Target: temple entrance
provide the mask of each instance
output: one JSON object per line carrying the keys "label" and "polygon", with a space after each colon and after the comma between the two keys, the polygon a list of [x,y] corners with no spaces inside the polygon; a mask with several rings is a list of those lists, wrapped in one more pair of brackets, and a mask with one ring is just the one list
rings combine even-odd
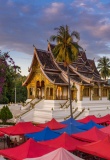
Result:
{"label": "temple entrance", "polygon": [[46,99],[51,99],[52,101],[53,97],[53,88],[49,88],[49,86],[46,90]]}
{"label": "temple entrance", "polygon": [[36,84],[36,97],[39,99],[44,98],[44,88],[45,86],[44,81],[39,82],[41,81],[37,81]]}

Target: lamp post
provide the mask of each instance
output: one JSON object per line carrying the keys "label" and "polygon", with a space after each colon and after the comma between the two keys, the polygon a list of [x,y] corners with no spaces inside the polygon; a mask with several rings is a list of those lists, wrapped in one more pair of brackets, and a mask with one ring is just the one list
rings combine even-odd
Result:
{"label": "lamp post", "polygon": [[15,87],[15,105],[16,103],[16,85]]}

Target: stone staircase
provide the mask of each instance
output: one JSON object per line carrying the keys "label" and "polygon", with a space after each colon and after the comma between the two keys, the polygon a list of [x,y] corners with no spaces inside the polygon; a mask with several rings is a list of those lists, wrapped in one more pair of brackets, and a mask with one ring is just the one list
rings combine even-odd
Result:
{"label": "stone staircase", "polygon": [[[36,100],[30,101],[30,108],[28,103],[28,108],[27,106],[25,107],[27,111],[24,115],[24,112],[21,117],[25,121],[32,121],[35,123],[43,123],[52,119],[53,118],[54,118],[58,121],[62,121],[65,119],[71,118],[70,117],[70,112],[69,101],[65,100],[45,100],[43,99],[39,101],[38,100],[37,98]],[[73,101],[72,103],[73,113],[73,118],[77,119],[81,119],[88,115],[95,115],[97,116],[100,112],[101,114],[101,116],[103,116],[109,113],[110,113],[110,102],[108,101],[103,102],[103,103],[100,101],[83,101],[77,102]]]}

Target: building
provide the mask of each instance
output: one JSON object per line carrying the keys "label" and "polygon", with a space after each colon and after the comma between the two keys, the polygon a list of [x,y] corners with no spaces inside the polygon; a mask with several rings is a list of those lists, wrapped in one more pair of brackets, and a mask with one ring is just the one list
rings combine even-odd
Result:
{"label": "building", "polygon": [[[52,53],[52,50],[55,46],[49,43],[48,44],[47,51],[34,48],[34,53],[31,65],[29,69],[29,74],[26,80],[23,84],[23,85],[27,87],[28,95],[27,94],[28,99],[32,100],[33,99],[43,99],[44,102],[42,107],[38,109],[39,114],[41,113],[40,109],[44,110],[48,109],[48,112],[52,112],[51,110],[58,110],[57,113],[61,112],[61,107],[62,109],[62,116],[60,115],[62,119],[67,117],[68,115],[69,117],[69,111],[67,106],[68,102],[69,93],[68,92],[68,82],[67,67],[64,66],[63,62],[56,62],[54,57]],[[71,96],[74,107],[78,109],[78,111],[82,111],[82,109],[89,109],[89,110],[94,107],[94,110],[96,105],[103,108],[108,107],[110,106],[109,101],[109,95],[110,87],[107,82],[107,81],[102,80],[93,60],[88,59],[84,51],[80,51],[78,54],[78,59],[70,65],[69,66],[70,75],[71,91]],[[53,118],[57,117],[52,113],[50,114],[50,118],[55,117]],[[65,113],[65,109],[63,108],[67,108],[68,112],[66,112],[67,114],[63,114],[63,110]],[[41,115],[45,114],[44,111]],[[36,111],[37,113],[37,109],[36,107]],[[66,104],[66,107],[62,107],[65,106]]]}

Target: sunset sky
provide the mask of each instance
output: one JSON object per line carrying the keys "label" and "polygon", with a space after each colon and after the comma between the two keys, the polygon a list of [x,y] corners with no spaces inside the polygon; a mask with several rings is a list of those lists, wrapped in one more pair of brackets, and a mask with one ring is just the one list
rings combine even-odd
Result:
{"label": "sunset sky", "polygon": [[63,25],[67,24],[70,28],[70,32],[73,31],[79,31],[81,39],[79,43],[86,51],[87,57],[92,59],[95,58],[95,63],[100,57],[105,56],[110,58],[110,0],[0,0],[0,49],[2,52],[9,51],[10,56],[13,58],[16,64],[21,67],[22,75],[28,75],[28,67],[30,66],[33,54],[33,44],[40,49],[47,49],[47,40],[51,35],[55,34],[54,28]]}

